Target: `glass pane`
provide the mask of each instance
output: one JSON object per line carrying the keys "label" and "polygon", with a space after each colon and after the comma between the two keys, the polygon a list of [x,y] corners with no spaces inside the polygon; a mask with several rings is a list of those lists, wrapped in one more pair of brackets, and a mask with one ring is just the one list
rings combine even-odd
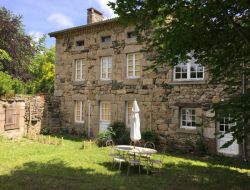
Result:
{"label": "glass pane", "polygon": [[224,132],[224,125],[220,125],[220,131],[223,132]]}
{"label": "glass pane", "polygon": [[202,72],[198,72],[197,74],[197,78],[203,78],[203,73]]}
{"label": "glass pane", "polygon": [[182,121],[182,126],[186,126],[186,121]]}
{"label": "glass pane", "polygon": [[140,71],[135,71],[135,76],[140,76]]}
{"label": "glass pane", "polygon": [[181,67],[177,66],[175,68],[175,72],[181,72]]}
{"label": "glass pane", "polygon": [[190,68],[191,73],[193,70],[193,72],[196,71],[196,66],[193,66],[193,64]]}
{"label": "glass pane", "polygon": [[195,72],[191,72],[190,78],[197,78],[196,75],[196,73]]}
{"label": "glass pane", "polygon": [[129,71],[128,74],[128,76],[133,76],[133,71]]}
{"label": "glass pane", "polygon": [[187,79],[187,73],[182,73],[181,77],[184,79]]}
{"label": "glass pane", "polygon": [[175,76],[176,79],[181,79],[181,73],[176,73]]}
{"label": "glass pane", "polygon": [[196,125],[196,123],[194,122],[192,122],[192,126],[195,127]]}

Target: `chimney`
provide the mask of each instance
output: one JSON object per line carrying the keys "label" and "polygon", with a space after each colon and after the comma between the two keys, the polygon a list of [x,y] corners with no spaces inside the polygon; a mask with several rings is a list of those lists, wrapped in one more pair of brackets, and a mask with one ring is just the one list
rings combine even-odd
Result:
{"label": "chimney", "polygon": [[93,23],[102,21],[104,18],[102,13],[93,8],[89,8],[88,10],[87,8],[87,24],[91,24]]}

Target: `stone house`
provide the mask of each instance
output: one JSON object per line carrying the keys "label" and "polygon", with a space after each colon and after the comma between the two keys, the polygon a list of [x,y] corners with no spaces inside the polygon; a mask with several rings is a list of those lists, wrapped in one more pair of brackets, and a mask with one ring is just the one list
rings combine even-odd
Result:
{"label": "stone house", "polygon": [[217,102],[223,97],[222,91],[224,86],[208,84],[208,73],[206,69],[193,60],[186,63],[182,63],[172,68],[165,67],[159,72],[146,71],[143,69],[151,64],[147,59],[147,55],[142,52],[143,44],[138,43],[133,33],[134,29],[133,25],[126,27],[118,23],[117,18],[103,20],[103,14],[93,8],[87,9],[87,24],[82,26],[75,27],[50,33],[49,35],[56,38],[56,67],[55,90],[54,95],[60,99],[61,105],[60,110],[63,118],[62,127],[84,131],[90,136],[96,136],[100,131],[104,131],[111,122],[117,120],[124,121],[129,129],[132,102],[135,98],[138,102],[140,109],[141,126],[142,130],[151,130],[158,133],[162,143],[173,143],[179,145],[183,145],[196,142],[202,135],[210,152],[217,152],[228,155],[237,156],[241,154],[242,148],[236,142],[226,149],[220,149],[219,147],[232,137],[230,134],[221,139],[216,139],[215,132],[224,132],[231,126],[229,117],[223,117],[219,121],[215,119],[215,114],[212,108],[212,103]]}

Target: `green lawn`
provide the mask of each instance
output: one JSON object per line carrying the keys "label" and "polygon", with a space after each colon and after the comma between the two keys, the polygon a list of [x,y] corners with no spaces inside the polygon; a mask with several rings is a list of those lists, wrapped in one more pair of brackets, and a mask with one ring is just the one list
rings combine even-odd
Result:
{"label": "green lawn", "polygon": [[121,173],[115,168],[111,168],[111,160],[109,157],[107,148],[100,148],[94,147],[87,149],[82,149],[82,142],[77,139],[71,139],[65,140],[63,146],[45,145],[26,139],[16,142],[0,138],[0,190],[32,189],[82,189],[86,190],[97,189],[118,189],[122,190],[127,189],[151,189],[155,190],[159,189],[164,190],[168,189],[172,190],[205,189],[222,189],[227,190],[232,189],[236,190],[241,189],[247,190],[250,189],[250,164],[223,157],[201,158],[186,156],[182,156],[166,155],[164,160],[165,166],[163,175],[156,174],[147,176],[144,170],[142,176],[138,176],[137,170],[132,170],[129,177],[126,176],[126,166],[123,166]]}

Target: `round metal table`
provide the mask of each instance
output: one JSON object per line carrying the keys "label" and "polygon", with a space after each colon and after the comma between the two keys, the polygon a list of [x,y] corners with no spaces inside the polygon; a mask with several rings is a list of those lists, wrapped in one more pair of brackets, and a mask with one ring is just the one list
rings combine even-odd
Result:
{"label": "round metal table", "polygon": [[120,151],[129,152],[133,152],[138,153],[145,154],[149,155],[157,153],[157,150],[149,148],[140,147],[134,146],[136,147],[129,145],[118,145],[113,147],[115,148],[113,149]]}

